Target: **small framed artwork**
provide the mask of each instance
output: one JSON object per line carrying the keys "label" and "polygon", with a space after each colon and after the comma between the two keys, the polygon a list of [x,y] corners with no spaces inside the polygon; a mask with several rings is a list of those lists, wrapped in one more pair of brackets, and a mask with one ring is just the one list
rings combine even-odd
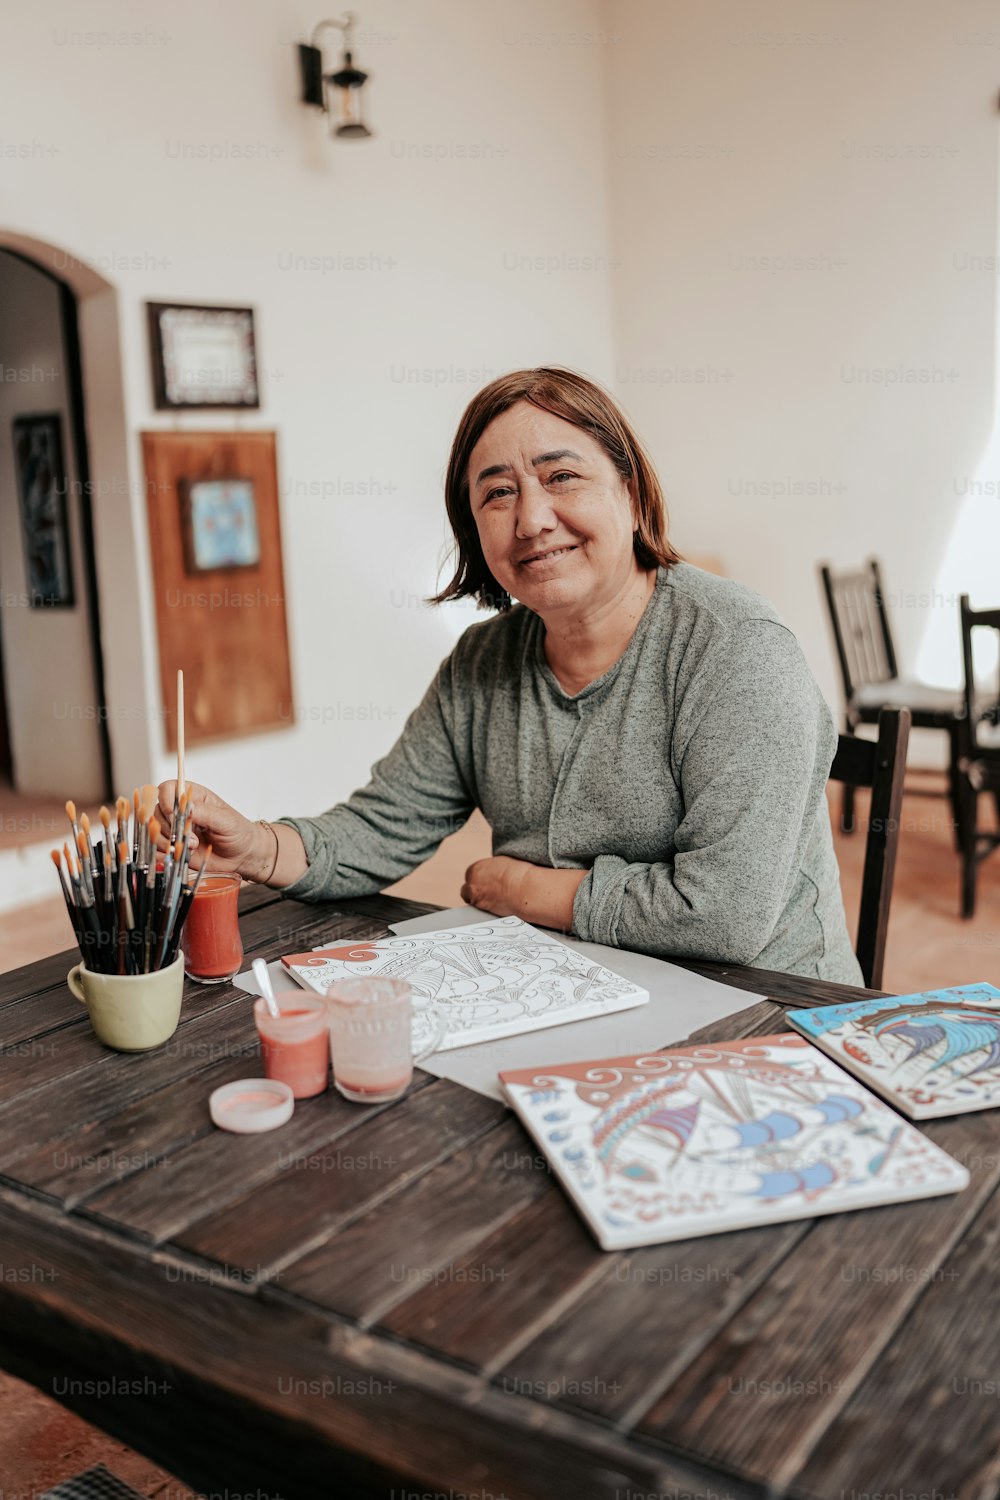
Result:
{"label": "small framed artwork", "polygon": [[64,461],[60,414],[18,416],[13,422],[13,438],[28,597],[32,608],[73,607],[75,603],[66,500],[68,485]]}
{"label": "small framed artwork", "polygon": [[155,403],[158,410],[197,409],[260,409],[256,356],[253,308],[147,303]]}
{"label": "small framed artwork", "polygon": [[253,480],[245,478],[213,478],[195,480],[181,479],[178,483],[182,512],[182,524],[185,564],[191,574],[225,569],[256,568],[260,563],[261,556]]}

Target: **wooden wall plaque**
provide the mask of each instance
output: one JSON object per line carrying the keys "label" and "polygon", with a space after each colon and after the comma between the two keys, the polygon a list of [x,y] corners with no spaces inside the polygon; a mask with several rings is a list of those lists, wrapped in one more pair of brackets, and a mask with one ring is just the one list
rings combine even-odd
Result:
{"label": "wooden wall plaque", "polygon": [[[177,668],[185,671],[187,745],[291,727],[294,723],[278,498],[275,433],[256,430],[243,432],[146,432],[142,435],[161,683],[167,750],[176,749],[175,697]],[[189,571],[190,537],[186,537],[185,496],[193,482],[236,478],[252,483],[259,545],[256,564]]]}

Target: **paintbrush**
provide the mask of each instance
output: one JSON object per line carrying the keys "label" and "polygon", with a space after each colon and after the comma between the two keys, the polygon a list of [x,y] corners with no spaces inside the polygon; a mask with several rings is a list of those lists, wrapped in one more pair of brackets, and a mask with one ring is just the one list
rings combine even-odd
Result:
{"label": "paintbrush", "polygon": [[85,813],[80,816],[80,826],[86,839],[87,851],[92,869],[96,863],[94,852],[94,848],[91,839],[91,823],[88,815]]}
{"label": "paintbrush", "polygon": [[127,954],[128,930],[126,896],[127,847],[123,843],[119,848],[118,894],[117,909],[117,974],[122,975],[127,974]]}
{"label": "paintbrush", "polygon": [[196,872],[194,881],[183,893],[173,931],[170,948],[167,955],[168,965],[176,956],[183,928],[201,881],[206,870],[208,861],[212,853],[212,845],[207,845],[204,851],[202,864]]}
{"label": "paintbrush", "polygon": [[158,967],[162,968],[169,947],[181,893],[181,882],[182,854],[181,843],[179,839],[176,844],[172,878],[164,897],[162,927],[162,936],[159,952]]}
{"label": "paintbrush", "polygon": [[81,828],[77,836],[77,848],[80,860],[82,884],[90,903],[94,903],[95,897],[91,861],[86,836]]}
{"label": "paintbrush", "polygon": [[186,789],[184,760],[185,752],[185,726],[184,681],[183,670],[178,669],[177,676],[177,791],[179,797]]}
{"label": "paintbrush", "polygon": [[176,953],[176,943],[172,940],[175,928],[179,934],[178,926],[180,903],[185,892],[190,853],[189,839],[193,818],[193,799],[189,799],[186,791],[180,795],[183,806],[183,814],[177,847],[179,851],[174,898],[171,904],[171,914],[167,940],[167,950],[172,948]]}
{"label": "paintbrush", "polygon": [[81,951],[88,968],[95,972],[107,971],[107,959],[101,926],[91,893],[83,876],[81,863],[81,873],[77,875],[77,863],[74,858],[71,865],[68,850],[66,850],[67,864],[70,868],[72,884],[77,897],[77,908],[81,931]]}
{"label": "paintbrush", "polygon": [[150,973],[152,935],[155,901],[156,866],[155,851],[160,831],[159,820],[154,816],[149,819],[148,830],[153,852],[147,868],[145,887],[145,900],[143,918],[143,972]]}
{"label": "paintbrush", "polygon": [[64,898],[77,941],[83,955],[83,950],[81,940],[81,930],[77,911],[71,895],[70,888],[66,878],[63,873],[60,852],[55,848],[51,853],[51,857],[58,872]]}
{"label": "paintbrush", "polygon": [[111,818],[107,807],[102,805],[99,813],[104,835],[103,840],[95,847],[102,852],[97,856],[99,870],[104,864],[104,853],[111,852],[113,862],[115,848],[111,833]]}

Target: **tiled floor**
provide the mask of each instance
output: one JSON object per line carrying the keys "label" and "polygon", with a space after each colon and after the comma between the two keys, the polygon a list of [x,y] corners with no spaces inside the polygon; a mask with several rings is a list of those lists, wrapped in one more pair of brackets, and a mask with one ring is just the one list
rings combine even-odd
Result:
{"label": "tiled floor", "polygon": [[[984,979],[1000,983],[1000,852],[981,869],[979,909],[973,922],[963,923],[958,915],[959,874],[944,800],[909,795],[905,801],[884,988],[902,993],[932,986]],[[187,1500],[189,1492],[161,1470],[62,1409],[55,1402],[19,1382],[0,1375],[0,1452],[3,1456],[0,1495],[29,1500],[62,1479],[100,1462],[143,1494],[161,1500]],[[395,893],[451,906],[460,904],[459,891],[466,866],[489,852],[489,831],[478,816],[465,830],[449,839],[427,864],[390,889]],[[67,917],[58,899],[0,917],[0,969],[12,968],[67,946]],[[852,838],[836,837],[845,903],[852,928],[857,914],[864,849],[863,828]],[[859,819],[864,817],[864,802],[859,800]]]}

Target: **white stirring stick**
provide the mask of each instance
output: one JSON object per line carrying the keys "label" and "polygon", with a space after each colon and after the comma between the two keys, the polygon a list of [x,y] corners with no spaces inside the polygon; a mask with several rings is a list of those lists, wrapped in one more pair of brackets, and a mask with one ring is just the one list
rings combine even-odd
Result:
{"label": "white stirring stick", "polygon": [[280,1018],[280,1010],[275,996],[266,962],[263,958],[259,957],[253,960],[252,969],[255,978],[258,984],[270,1015],[275,1018]]}

